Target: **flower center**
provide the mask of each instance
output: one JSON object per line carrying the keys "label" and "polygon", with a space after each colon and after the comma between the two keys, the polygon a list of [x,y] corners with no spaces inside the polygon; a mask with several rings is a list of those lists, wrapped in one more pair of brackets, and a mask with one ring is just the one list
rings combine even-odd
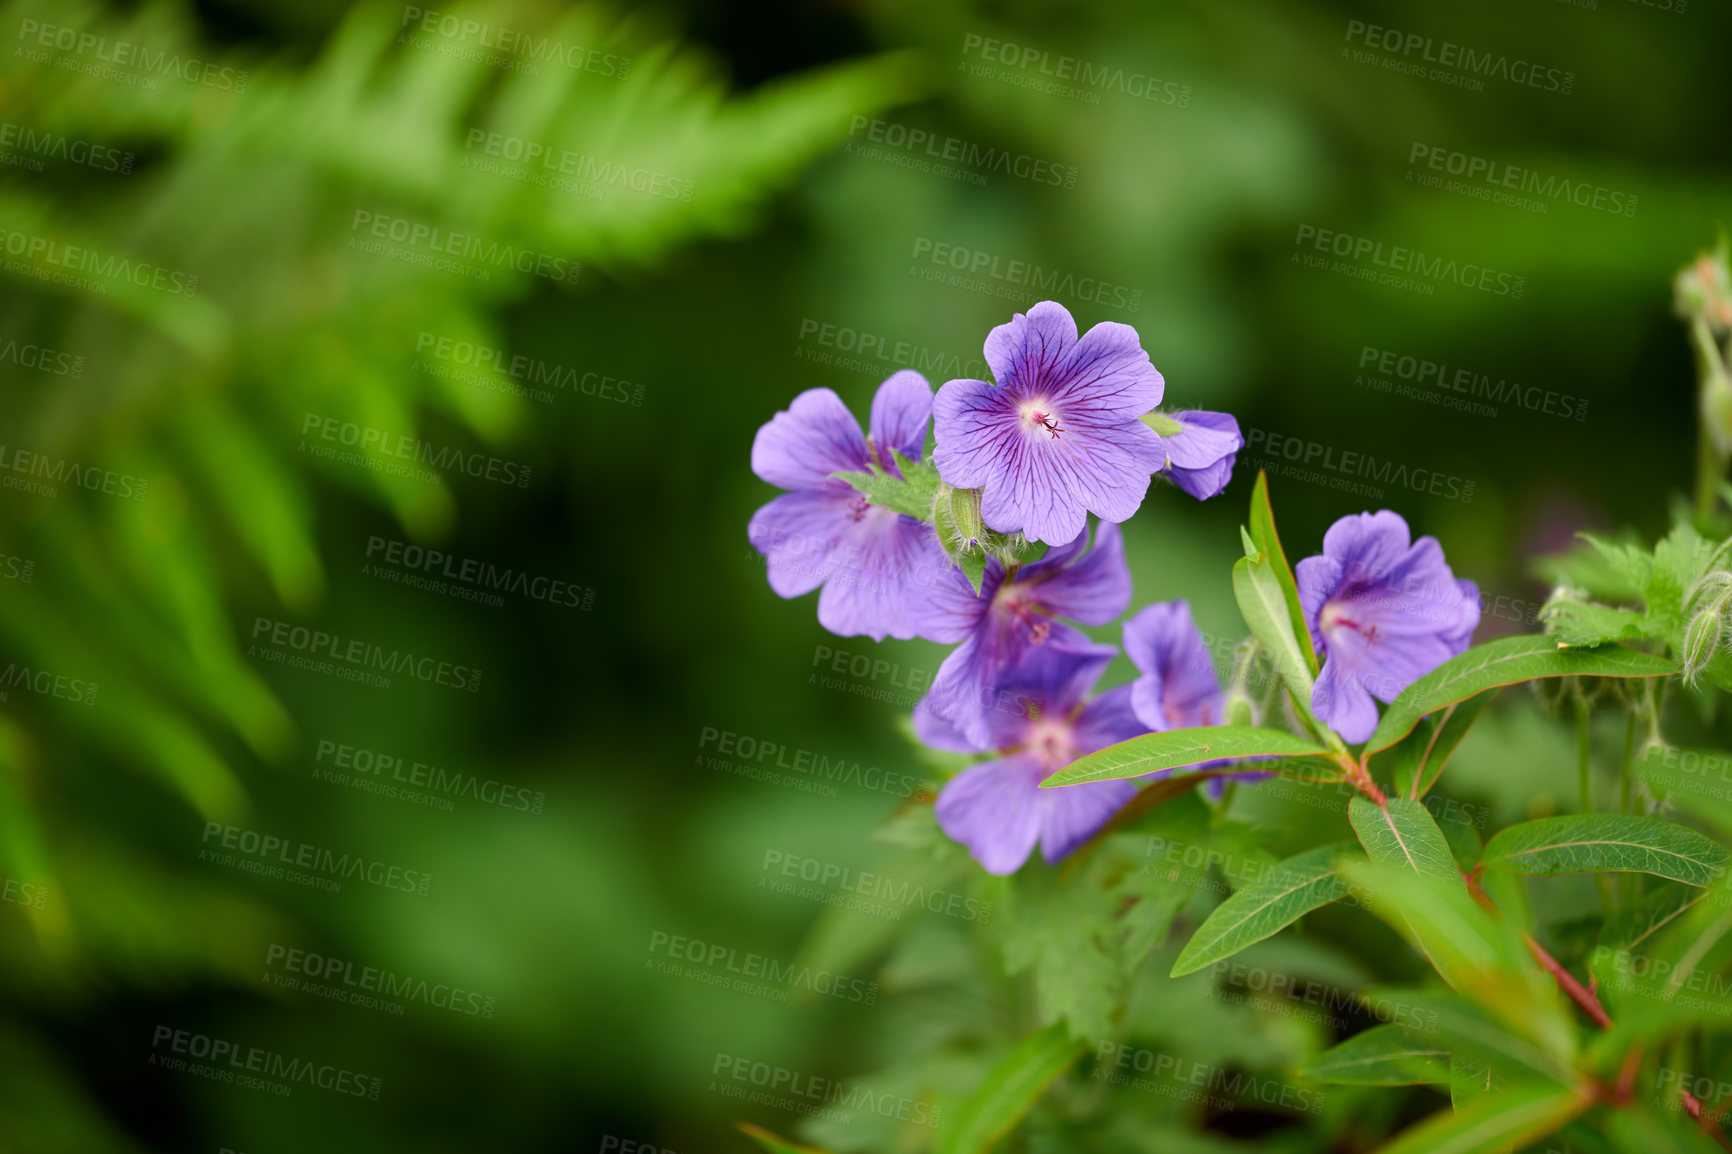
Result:
{"label": "flower center", "polygon": [[1014,582],[1006,582],[998,591],[994,599],[994,609],[1004,617],[1020,622],[1028,628],[1030,644],[1041,644],[1050,636],[1051,626],[1046,610],[1039,602],[1027,594],[1023,587]]}
{"label": "flower center", "polygon": [[1019,408],[1019,415],[1023,426],[1028,432],[1044,428],[1050,435],[1051,439],[1058,439],[1060,435],[1066,431],[1060,424],[1058,415],[1051,411],[1049,402],[1043,398],[1026,402]]}
{"label": "flower center", "polygon": [[857,523],[865,519],[870,507],[869,503],[864,495],[856,495],[849,505],[847,514],[850,520]]}
{"label": "flower center", "polygon": [[1075,760],[1077,755],[1070,726],[1065,719],[1054,717],[1036,717],[1029,728],[1026,749],[1050,769],[1060,768]]}
{"label": "flower center", "polygon": [[1368,644],[1375,644],[1379,638],[1377,624],[1363,625],[1352,619],[1346,606],[1338,602],[1330,601],[1325,604],[1320,614],[1320,627],[1327,636],[1340,629],[1345,628],[1362,634]]}

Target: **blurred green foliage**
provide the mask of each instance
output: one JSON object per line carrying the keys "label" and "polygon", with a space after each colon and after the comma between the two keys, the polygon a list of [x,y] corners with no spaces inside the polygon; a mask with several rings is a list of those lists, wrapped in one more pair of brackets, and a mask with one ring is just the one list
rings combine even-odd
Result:
{"label": "blurred green foliage", "polygon": [[[1339,514],[1388,504],[1434,535],[1495,600],[1482,635],[1533,630],[1545,591],[1528,566],[1584,525],[1664,533],[1667,493],[1691,483],[1693,370],[1669,307],[1668,277],[1727,215],[1729,180],[1718,152],[1728,13],[1702,4],[1681,15],[1623,1],[1426,11],[1319,3],[916,5],[668,12],[505,4],[447,11],[594,52],[595,70],[476,64],[387,4],[91,7],[45,1],[4,6],[0,120],[135,155],[128,173],[60,160],[0,168],[0,229],[45,243],[0,271],[0,339],[84,357],[78,377],[0,363],[4,448],[150,482],[142,501],[62,485],[54,498],[6,490],[0,552],[34,566],[0,588],[3,660],[100,686],[90,705],[12,688],[0,705],[0,874],[47,890],[44,905],[0,904],[4,1007],[0,1148],[35,1150],[587,1150],[612,1135],[680,1151],[749,1148],[735,1118],[791,1132],[799,1115],[717,1092],[718,1056],[748,1059],[960,1109],[985,1072],[1051,1013],[1099,1031],[1108,991],[1129,999],[1115,1026],[1125,1044],[1286,1083],[1336,1032],[1301,1009],[1212,996],[1214,974],[1167,978],[1183,937],[1220,894],[1218,871],[1143,872],[1151,835],[1179,844],[1226,836],[1248,862],[1351,836],[1343,808],[1274,788],[1239,789],[1225,832],[1193,797],[1087,860],[1101,904],[1068,906],[1039,867],[1015,887],[976,878],[919,805],[847,784],[826,798],[708,769],[721,730],[929,780],[894,726],[942,656],[934,646],[836,639],[766,590],[743,525],[770,493],[745,467],[752,431],[801,389],[827,384],[859,411],[894,363],[849,350],[843,330],[964,367],[1013,301],[920,278],[922,238],[1140,291],[1136,312],[1067,299],[1081,322],[1134,322],[1177,402],[1234,411],[1246,427],[1474,480],[1471,502],[1396,490],[1374,501],[1299,479],[1273,479],[1288,556],[1305,557]],[[1160,1094],[1108,1093],[1086,1056],[1015,1139],[1027,1150],[1348,1149],[1442,1103],[1434,1090],[1330,1089],[1321,1111],[1208,1109]],[[1444,789],[1488,830],[1577,805],[1572,737],[1526,693],[1509,695],[1463,742]],[[1138,602],[1185,596],[1211,636],[1242,633],[1228,584],[1250,471],[1206,507],[1159,493],[1126,531]],[[1341,58],[1353,19],[1558,62],[1578,74],[1574,92],[1462,92]],[[848,916],[761,887],[770,851],[922,876],[1026,920]],[[260,616],[455,660],[486,671],[476,696],[406,681],[385,692],[272,665],[246,653]],[[201,863],[206,821],[232,823],[431,872],[431,893],[318,892]],[[152,1067],[151,1039],[167,1023],[381,1076],[377,1103],[299,1089],[287,1100]],[[380,749],[546,792],[544,814],[459,803],[450,814],[335,787],[310,775],[321,739]],[[498,610],[372,579],[361,572],[371,537],[406,540],[593,587],[590,613],[513,600]],[[307,949],[496,996],[490,1021],[411,1006],[401,1020],[260,983],[270,944]],[[1445,285],[1426,297],[1301,267],[1293,237],[1305,223],[1480,262],[1527,278],[1520,301]],[[877,1004],[753,998],[654,971],[648,947],[658,933],[833,967],[878,983]],[[1346,991],[1421,974],[1412,950],[1362,911],[1330,908],[1244,958]],[[308,413],[500,457],[532,470],[524,490],[455,475],[436,485],[302,453]],[[1639,195],[1634,217],[1551,201],[1540,215],[1412,184],[1421,143]],[[1488,418],[1358,384],[1366,348],[1420,357],[1588,401],[1580,423],[1507,403]],[[1184,108],[1102,90],[1083,102],[969,72],[987,38],[1188,85]],[[546,405],[515,395],[508,372],[435,376],[417,356],[424,332],[640,385],[641,406],[567,388]],[[690,200],[613,186],[570,193],[487,170],[489,132],[673,178]],[[582,267],[566,282],[483,263],[464,276],[364,249],[380,219]],[[1069,187],[981,168],[966,180],[915,170],[877,121],[1075,170]],[[67,245],[198,279],[190,295],[101,274],[55,285]],[[102,62],[122,42],[247,73],[244,91]],[[809,1134],[839,1150],[898,1150],[932,1132],[859,1113]],[[1571,921],[1597,908],[1593,885],[1557,879],[1538,912],[1562,960]],[[827,685],[823,648],[892,661],[902,673]],[[1595,783],[1605,791],[1625,735],[1606,710],[1593,724]],[[105,49],[43,48],[43,25],[103,38]],[[1002,949],[1015,971],[982,988],[976,975]],[[1705,712],[1678,735],[1721,742]]]}

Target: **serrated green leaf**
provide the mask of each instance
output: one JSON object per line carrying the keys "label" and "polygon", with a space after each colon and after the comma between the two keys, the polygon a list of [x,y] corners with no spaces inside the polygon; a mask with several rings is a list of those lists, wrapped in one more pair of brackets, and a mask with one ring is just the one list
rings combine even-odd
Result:
{"label": "serrated green leaf", "polygon": [[1648,873],[1696,886],[1706,886],[1721,872],[1728,851],[1699,832],[1660,818],[1613,814],[1561,815],[1518,824],[1497,833],[1486,846],[1480,861],[1485,866],[1533,877],[1607,871]]}
{"label": "serrated green leaf", "polygon": [[1590,647],[1608,643],[1643,640],[1664,635],[1663,627],[1639,611],[1595,604],[1563,592],[1552,596],[1540,610],[1539,617],[1548,634],[1572,646]]}
{"label": "serrated green leaf", "polygon": [[890,451],[900,477],[874,462],[868,462],[868,471],[841,471],[831,475],[846,482],[873,504],[925,521],[932,520],[939,481],[937,470],[929,463],[911,461],[892,447]]}
{"label": "serrated green leaf", "polygon": [[1386,710],[1365,750],[1373,752],[1389,747],[1412,730],[1422,716],[1466,700],[1490,688],[1543,678],[1570,676],[1636,677],[1666,676],[1678,672],[1676,664],[1653,655],[1612,645],[1589,649],[1559,648],[1557,640],[1543,635],[1522,635],[1495,640],[1458,655],[1407,687]]}
{"label": "serrated green leaf", "polygon": [[1342,878],[1338,858],[1355,853],[1351,843],[1341,842],[1308,851],[1283,861],[1221,903],[1199,927],[1176,960],[1170,976],[1177,977],[1194,972],[1275,934],[1307,913],[1346,896],[1349,890]]}
{"label": "serrated green leaf", "polygon": [[1253,727],[1213,726],[1144,734],[1077,759],[1040,782],[1043,788],[1138,777],[1156,771],[1181,768],[1221,759],[1276,755],[1285,756],[1328,756],[1328,751],[1314,743],[1281,730]]}
{"label": "serrated green leaf", "polygon": [[1085,1047],[1072,1039],[1062,1025],[1053,1025],[1023,1039],[995,1065],[961,1107],[943,1120],[936,1146],[937,1154],[986,1154],[1018,1124],[1051,1083],[1079,1058]]}
{"label": "serrated green leaf", "polygon": [[1459,867],[1446,839],[1423,803],[1403,798],[1391,798],[1383,808],[1363,797],[1353,797],[1349,804],[1349,821],[1371,861],[1458,883],[1461,878]]}
{"label": "serrated green leaf", "polygon": [[1512,1088],[1509,1092],[1487,1096],[1462,1109],[1441,1112],[1402,1132],[1392,1143],[1381,1148],[1379,1154],[1507,1154],[1560,1129],[1592,1105],[1592,1097],[1575,1091],[1536,1086]]}
{"label": "serrated green leaf", "polygon": [[1259,469],[1250,502],[1249,533],[1259,552],[1268,559],[1273,573],[1282,591],[1293,632],[1310,673],[1314,678],[1320,669],[1302,605],[1299,598],[1294,573],[1283,549],[1275,523],[1269,496],[1266,472]]}
{"label": "serrated green leaf", "polygon": [[1319,1055],[1298,1071],[1300,1076],[1331,1084],[1385,1086],[1427,1084],[1448,1084],[1450,1080],[1450,1051],[1443,1046],[1416,1041],[1410,1033],[1399,1026],[1385,1024],[1363,1031]]}

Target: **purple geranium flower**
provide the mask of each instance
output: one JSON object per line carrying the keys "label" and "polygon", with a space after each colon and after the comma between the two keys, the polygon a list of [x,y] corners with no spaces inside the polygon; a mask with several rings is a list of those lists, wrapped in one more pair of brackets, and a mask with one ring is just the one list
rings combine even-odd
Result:
{"label": "purple geranium flower", "polygon": [[1301,560],[1295,570],[1299,594],[1317,650],[1327,657],[1311,697],[1313,712],[1350,743],[1364,742],[1374,733],[1379,717],[1373,697],[1388,703],[1414,681],[1467,648],[1480,617],[1479,591],[1474,581],[1455,578],[1436,539],[1426,536],[1410,544],[1410,528],[1399,514],[1386,510],[1342,517],[1325,533],[1323,554]]}
{"label": "purple geranium flower", "polygon": [[1229,414],[1204,411],[1183,411],[1165,415],[1182,426],[1181,431],[1161,438],[1168,458],[1161,474],[1168,476],[1184,491],[1201,501],[1215,496],[1225,489],[1230,479],[1237,452],[1244,444],[1236,418]]}
{"label": "purple geranium flower", "polygon": [[1085,703],[1084,698],[1117,652],[1113,646],[1091,644],[1076,648],[1042,647],[1032,652],[1000,682],[1002,707],[991,712],[988,739],[971,743],[936,718],[916,719],[922,739],[943,748],[1000,753],[999,758],[969,767],[945,784],[934,806],[938,823],[947,835],[965,846],[984,869],[993,874],[1012,874],[1024,863],[1038,841],[1048,864],[1063,858],[1100,829],[1138,790],[1130,781],[1109,781],[1042,790],[1038,783],[1077,758],[1148,731],[1131,708],[1131,687],[1117,687]]}
{"label": "purple geranium flower", "polygon": [[1075,322],[1064,306],[1046,300],[991,331],[983,353],[998,384],[962,378],[941,386],[934,407],[936,443],[933,461],[944,481],[957,489],[982,489],[982,516],[989,528],[1058,546],[1082,534],[1088,510],[1107,521],[1122,522],[1137,512],[1153,473],[1167,462],[1161,438],[1139,419],[1160,402],[1165,384],[1130,325],[1100,322],[1079,340]]}
{"label": "purple geranium flower", "polygon": [[1213,660],[1184,600],[1147,605],[1123,626],[1124,651],[1142,675],[1132,684],[1134,710],[1144,725],[1154,732],[1221,724],[1223,695]]}
{"label": "purple geranium flower", "polygon": [[959,572],[934,584],[921,606],[918,634],[926,639],[957,646],[941,664],[929,692],[916,709],[945,719],[972,742],[983,745],[989,738],[989,712],[1002,671],[1018,664],[1030,650],[1046,646],[1073,647],[1089,644],[1086,635],[1056,618],[1065,617],[1087,625],[1105,625],[1121,615],[1133,594],[1121,533],[1116,524],[1100,523],[1091,550],[1087,534],[1079,534],[1065,545],[1051,549],[1039,560],[1018,568],[1010,579],[998,558],[988,559],[978,596]]}
{"label": "purple geranium flower", "polygon": [[950,565],[930,525],[873,504],[832,473],[867,470],[869,461],[899,476],[891,448],[913,461],[920,457],[931,410],[932,388],[919,373],[906,369],[891,376],[878,389],[871,406],[870,437],[863,437],[855,418],[831,389],[807,389],[758,431],[752,449],[752,470],[765,481],[789,490],[758,510],[748,526],[748,540],[766,557],[769,586],[783,598],[797,597],[823,586],[818,605],[819,623],[835,634],[907,639],[916,636],[915,604],[925,599],[921,586],[940,580]]}

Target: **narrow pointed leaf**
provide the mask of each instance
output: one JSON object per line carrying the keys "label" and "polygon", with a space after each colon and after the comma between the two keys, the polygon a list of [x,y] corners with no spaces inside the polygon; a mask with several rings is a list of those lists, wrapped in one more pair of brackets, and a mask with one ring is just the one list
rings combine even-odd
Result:
{"label": "narrow pointed leaf", "polygon": [[1372,861],[1449,881],[1460,882],[1460,869],[1444,835],[1424,805],[1411,799],[1390,798],[1386,807],[1381,807],[1363,797],[1354,797],[1349,804],[1350,822]]}
{"label": "narrow pointed leaf", "polygon": [[1293,628],[1284,595],[1268,554],[1259,552],[1257,558],[1243,557],[1236,561],[1232,572],[1233,591],[1242,615],[1249,629],[1263,647],[1290,694],[1296,710],[1310,722],[1315,720],[1311,710],[1313,676]]}
{"label": "narrow pointed leaf", "polygon": [[1307,913],[1346,896],[1349,889],[1341,877],[1340,857],[1357,857],[1352,843],[1342,842],[1313,849],[1286,860],[1268,870],[1258,881],[1239,890],[1215,909],[1196,931],[1172,967],[1172,976],[1176,977],[1195,972],[1273,935]]}
{"label": "narrow pointed leaf", "polygon": [[1448,1084],[1450,1080],[1450,1051],[1439,1044],[1417,1041],[1406,1030],[1394,1025],[1380,1025],[1364,1031],[1319,1055],[1299,1071],[1301,1077],[1332,1084],[1390,1086],[1425,1084]]}
{"label": "narrow pointed leaf", "polygon": [[1552,817],[1518,824],[1497,833],[1487,845],[1480,861],[1484,866],[1527,876],[1547,876],[1608,871],[1649,873],[1698,887],[1707,885],[1719,874],[1728,856],[1725,848],[1695,830],[1663,819],[1621,814],[1589,814]]}
{"label": "narrow pointed leaf", "polygon": [[1570,676],[1634,677],[1666,676],[1678,672],[1677,665],[1660,657],[1613,645],[1584,649],[1561,647],[1555,638],[1543,635],[1505,637],[1468,650],[1413,683],[1387,708],[1366,749],[1374,752],[1388,747],[1410,732],[1423,716],[1469,698],[1491,688],[1543,678]]}
{"label": "narrow pointed leaf", "polygon": [[1212,726],[1144,734],[1077,759],[1042,782],[1042,787],[1131,778],[1157,771],[1181,768],[1222,759],[1261,756],[1327,756],[1329,751],[1305,739],[1280,730],[1256,727]]}
{"label": "narrow pointed leaf", "polygon": [[1319,673],[1319,665],[1298,592],[1293,569],[1286,556],[1276,528],[1269,496],[1266,473],[1260,469],[1251,498],[1249,521],[1249,534],[1260,552],[1269,560],[1272,572],[1282,590],[1293,632],[1310,673],[1314,677]]}
{"label": "narrow pointed leaf", "polygon": [[1562,1128],[1592,1105],[1592,1098],[1572,1090],[1535,1086],[1519,1087],[1476,1100],[1464,1109],[1440,1112],[1403,1132],[1390,1144],[1381,1148],[1379,1154],[1508,1154]]}
{"label": "narrow pointed leaf", "polygon": [[1085,1046],[1072,1040],[1063,1024],[1056,1024],[1023,1039],[991,1069],[978,1087],[953,1115],[947,1116],[936,1145],[937,1154],[984,1154],[1019,1123],[1049,1085],[1080,1057]]}

